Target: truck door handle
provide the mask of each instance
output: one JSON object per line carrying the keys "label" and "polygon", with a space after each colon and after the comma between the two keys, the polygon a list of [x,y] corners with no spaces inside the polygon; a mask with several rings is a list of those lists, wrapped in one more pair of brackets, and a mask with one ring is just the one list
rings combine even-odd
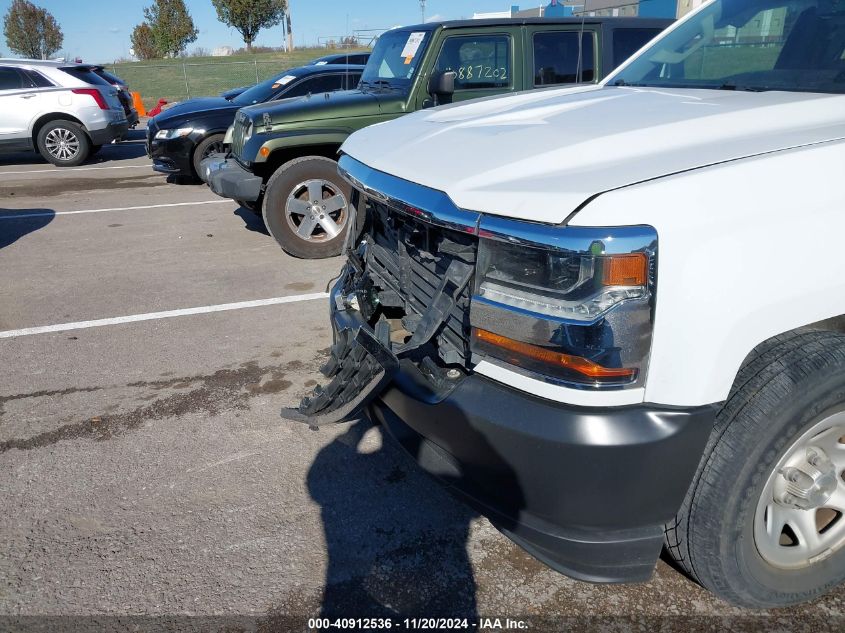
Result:
{"label": "truck door handle", "polygon": [[31,94],[27,94],[21,95],[21,98],[26,99],[34,98],[36,95],[37,94],[29,93]]}

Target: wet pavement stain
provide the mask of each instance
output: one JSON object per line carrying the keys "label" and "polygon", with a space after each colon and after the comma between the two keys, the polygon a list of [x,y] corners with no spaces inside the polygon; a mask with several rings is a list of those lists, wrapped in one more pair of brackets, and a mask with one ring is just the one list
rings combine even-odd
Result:
{"label": "wet pavement stain", "polygon": [[299,291],[304,291],[313,289],[316,285],[312,282],[293,282],[285,285],[286,290],[287,289]]}
{"label": "wet pavement stain", "polygon": [[290,380],[285,380],[281,378],[272,379],[260,385],[256,385],[249,388],[250,392],[255,395],[266,394],[274,394],[279,393],[289,388],[293,384]]}
{"label": "wet pavement stain", "polygon": [[167,182],[155,174],[151,175],[144,174],[139,176],[131,176],[118,179],[78,178],[72,177],[50,180],[22,180],[17,185],[0,187],[0,198],[18,196],[29,196],[39,199],[64,195],[69,192],[114,190],[161,187],[167,186]]}
{"label": "wet pavement stain", "polygon": [[75,387],[67,388],[59,390],[42,390],[34,392],[14,394],[6,396],[0,396],[0,418],[5,414],[4,406],[7,402],[24,399],[47,397],[59,397],[79,393],[87,393],[99,391],[106,387],[95,386],[97,387],[83,387],[79,388]]}
{"label": "wet pavement stain", "polygon": [[[175,418],[197,413],[215,415],[225,410],[247,410],[249,398],[261,395],[279,393],[291,387],[293,382],[283,379],[287,372],[304,367],[302,361],[292,361],[280,366],[261,367],[256,361],[249,361],[234,369],[221,369],[207,376],[179,377],[166,380],[133,382],[126,386],[150,388],[159,391],[166,388],[182,390],[162,397],[152,394],[140,396],[141,400],[153,401],[130,411],[117,414],[101,414],[26,438],[17,438],[0,442],[0,454],[13,449],[28,450],[48,446],[64,440],[79,439],[107,440],[128,430],[136,428],[148,421]],[[101,390],[105,387],[67,389],[53,392],[45,391],[6,397],[4,400],[61,395],[70,393]],[[311,364],[318,366],[325,361],[319,354]]]}

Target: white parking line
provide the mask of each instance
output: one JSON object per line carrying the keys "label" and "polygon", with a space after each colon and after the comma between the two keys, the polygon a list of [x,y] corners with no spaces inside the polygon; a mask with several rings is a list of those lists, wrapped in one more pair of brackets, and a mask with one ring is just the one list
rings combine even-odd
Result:
{"label": "white parking line", "polygon": [[101,170],[114,169],[151,168],[153,164],[144,164],[142,165],[128,165],[114,166],[92,167],[62,168],[46,169],[22,171],[0,171],[0,176],[7,175],[36,174],[39,173],[52,173],[61,174],[79,171]]}
{"label": "white parking line", "polygon": [[224,199],[222,200],[216,200],[192,202],[169,203],[163,204],[95,209],[70,211],[26,213],[14,214],[14,210],[6,210],[12,212],[9,214],[0,214],[0,220],[11,220],[40,217],[51,217],[55,215],[62,215],[85,214],[115,211],[127,211],[149,209],[177,207],[212,204],[231,203],[231,200]]}
{"label": "white parking line", "polygon": [[93,320],[35,327],[14,330],[0,331],[0,338],[9,338],[56,332],[66,331],[153,320],[250,308],[301,302],[328,298],[328,293],[314,293],[281,297],[182,309]]}

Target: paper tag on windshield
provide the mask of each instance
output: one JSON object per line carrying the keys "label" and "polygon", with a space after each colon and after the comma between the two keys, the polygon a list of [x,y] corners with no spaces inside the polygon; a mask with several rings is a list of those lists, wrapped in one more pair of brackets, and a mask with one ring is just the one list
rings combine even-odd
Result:
{"label": "paper tag on windshield", "polygon": [[425,32],[412,32],[409,37],[405,46],[400,56],[405,58],[405,63],[409,64],[416,54],[425,37]]}
{"label": "paper tag on windshield", "polygon": [[277,82],[272,85],[272,89],[275,89],[281,86],[284,86],[293,81],[297,77],[290,75],[286,75]]}

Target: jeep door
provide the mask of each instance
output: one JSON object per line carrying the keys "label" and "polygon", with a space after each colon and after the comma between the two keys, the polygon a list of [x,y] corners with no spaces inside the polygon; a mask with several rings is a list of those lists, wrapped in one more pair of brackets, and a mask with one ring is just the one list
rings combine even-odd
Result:
{"label": "jeep door", "polygon": [[584,83],[596,83],[602,75],[598,60],[599,32],[589,25],[583,30],[578,26],[567,27],[559,25],[531,25],[526,29],[527,45],[528,50],[525,59],[526,88],[537,88]]}
{"label": "jeep door", "polygon": [[[434,63],[429,75],[440,72],[456,72],[455,89],[452,102],[462,101],[516,91],[523,88],[522,65],[519,61],[522,56],[515,53],[522,48],[521,29],[504,28],[500,31],[462,29],[453,33],[444,29]],[[430,101],[430,96],[426,94],[423,99]]]}

